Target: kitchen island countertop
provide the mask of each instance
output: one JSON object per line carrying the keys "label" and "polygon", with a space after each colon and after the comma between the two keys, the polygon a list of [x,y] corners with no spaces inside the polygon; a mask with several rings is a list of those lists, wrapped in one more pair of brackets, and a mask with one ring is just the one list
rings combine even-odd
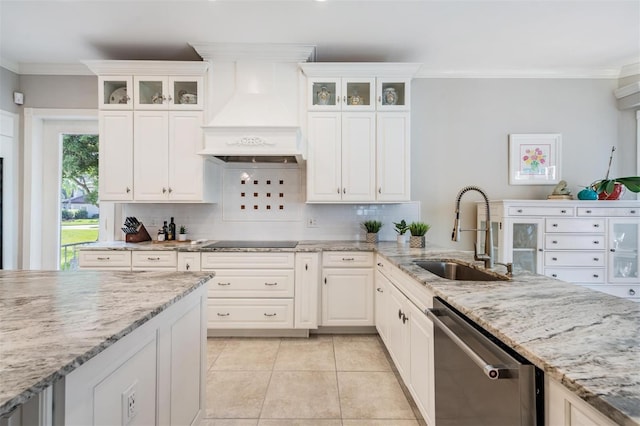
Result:
{"label": "kitchen island countertop", "polygon": [[80,366],[208,281],[213,274],[208,273],[158,272],[113,272],[91,271],[68,272],[50,271],[0,271],[0,415],[8,412]]}

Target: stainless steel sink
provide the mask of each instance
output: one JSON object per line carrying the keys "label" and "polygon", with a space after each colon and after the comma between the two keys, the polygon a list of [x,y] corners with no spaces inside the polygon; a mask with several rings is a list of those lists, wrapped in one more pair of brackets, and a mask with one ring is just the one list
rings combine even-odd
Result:
{"label": "stainless steel sink", "polygon": [[413,262],[418,266],[434,274],[446,279],[461,281],[509,281],[508,277],[496,275],[459,263],[451,261],[437,260],[426,260]]}

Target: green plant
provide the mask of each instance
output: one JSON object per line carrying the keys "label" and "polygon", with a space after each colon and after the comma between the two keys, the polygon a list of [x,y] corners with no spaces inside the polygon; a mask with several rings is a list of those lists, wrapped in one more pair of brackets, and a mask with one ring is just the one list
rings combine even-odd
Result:
{"label": "green plant", "polygon": [[640,176],[633,176],[609,179],[609,176],[613,155],[616,149],[614,145],[611,150],[607,172],[604,179],[596,181],[589,186],[600,195],[601,193],[612,194],[617,183],[624,186],[631,191],[636,193],[640,192]]}
{"label": "green plant", "polygon": [[181,225],[179,228],[179,234],[185,234],[187,233],[187,229],[185,225]]}
{"label": "green plant", "polygon": [[422,222],[412,222],[408,227],[410,232],[412,236],[423,236],[428,232],[431,227],[431,226]]}
{"label": "green plant", "polygon": [[364,222],[363,221],[362,225],[366,230],[369,233],[376,233],[380,230],[383,225],[382,222],[375,220],[368,220]]}
{"label": "green plant", "polygon": [[408,226],[405,220],[404,219],[397,223],[393,222],[393,223],[395,226],[395,231],[400,235],[404,235],[407,230],[408,230]]}

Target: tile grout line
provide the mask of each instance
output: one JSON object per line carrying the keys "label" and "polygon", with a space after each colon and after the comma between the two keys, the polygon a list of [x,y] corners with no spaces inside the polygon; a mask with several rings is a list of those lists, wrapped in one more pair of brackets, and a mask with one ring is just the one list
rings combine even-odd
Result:
{"label": "tile grout line", "polygon": [[277,361],[280,350],[282,346],[282,338],[278,338],[278,348],[275,355],[272,366],[271,367],[269,379],[267,385],[258,417],[256,425],[259,425],[263,412],[266,399],[273,376],[275,365]]}

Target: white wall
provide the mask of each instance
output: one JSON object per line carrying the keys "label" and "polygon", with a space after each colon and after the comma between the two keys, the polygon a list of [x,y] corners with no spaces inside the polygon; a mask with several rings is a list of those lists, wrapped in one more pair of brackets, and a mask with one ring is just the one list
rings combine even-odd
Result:
{"label": "white wall", "polygon": [[[412,199],[421,202],[422,220],[434,225],[429,234],[432,241],[444,246],[472,249],[473,237],[472,233],[463,233],[461,243],[450,242],[456,194],[462,187],[473,184],[485,189],[491,199],[545,199],[554,186],[509,186],[508,181],[508,134],[513,133],[562,133],[562,179],[566,180],[574,196],[582,187],[605,176],[611,145],[617,146],[610,176],[636,175],[636,149],[635,112],[617,110],[613,91],[617,86],[617,80],[595,79],[416,79],[412,87]],[[480,200],[479,195],[472,192],[464,195],[462,227],[472,228],[475,213],[474,202]]]}

